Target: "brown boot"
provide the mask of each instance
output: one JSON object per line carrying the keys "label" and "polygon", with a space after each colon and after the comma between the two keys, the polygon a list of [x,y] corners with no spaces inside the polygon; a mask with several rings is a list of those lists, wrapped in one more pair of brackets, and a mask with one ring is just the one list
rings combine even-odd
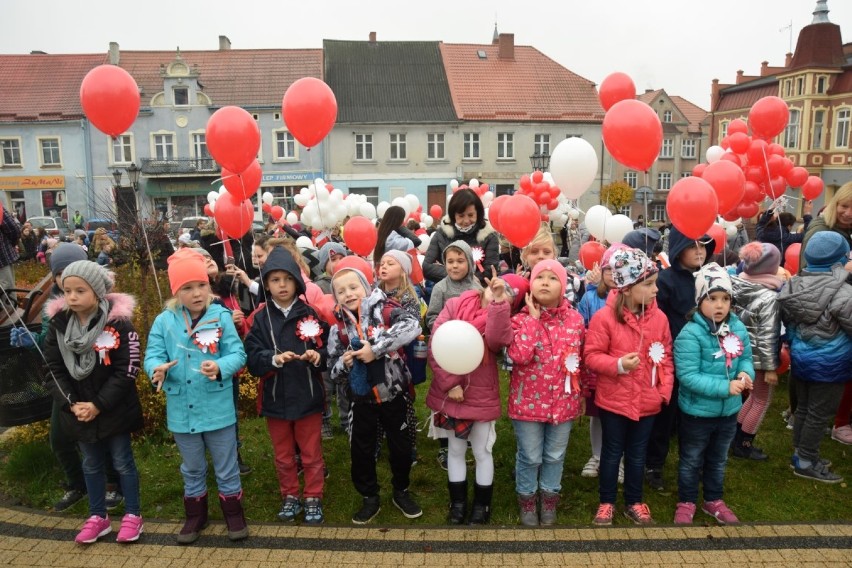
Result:
{"label": "brown boot", "polygon": [[232,541],[242,540],[248,537],[249,533],[245,519],[242,504],[243,491],[238,494],[229,496],[219,495],[220,503],[222,509],[228,532],[228,538]]}
{"label": "brown boot", "polygon": [[553,526],[556,522],[557,508],[560,501],[560,494],[546,491],[541,491],[540,524],[543,526]]}
{"label": "brown boot", "polygon": [[198,497],[184,497],[184,504],[186,520],[177,538],[178,544],[189,544],[194,543],[199,537],[199,532],[208,526],[208,497],[206,493]]}
{"label": "brown boot", "polygon": [[520,521],[523,526],[539,526],[539,518],[537,508],[537,498],[536,494],[518,494],[517,498],[520,514]]}

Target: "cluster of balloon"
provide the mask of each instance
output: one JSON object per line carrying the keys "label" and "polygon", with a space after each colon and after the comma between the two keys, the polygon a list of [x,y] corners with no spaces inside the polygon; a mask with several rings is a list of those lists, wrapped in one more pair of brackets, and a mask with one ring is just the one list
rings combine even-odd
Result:
{"label": "cluster of balloon", "polygon": [[488,183],[481,183],[476,178],[472,178],[468,184],[459,184],[458,180],[454,179],[450,181],[451,190],[453,194],[462,189],[470,189],[479,196],[485,208],[489,207],[494,198],[494,194],[490,190]]}
{"label": "cluster of balloon", "polygon": [[135,120],[139,112],[141,100],[138,85],[130,74],[120,67],[113,65],[101,65],[89,71],[81,82],[80,93],[81,105],[85,115],[97,129],[114,138],[128,130]]}
{"label": "cluster of balloon", "polygon": [[204,208],[205,215],[215,218],[217,226],[227,235],[239,239],[251,229],[254,217],[254,207],[251,200],[241,198],[230,191],[223,185],[218,191],[212,191],[207,194],[208,203]]}
{"label": "cluster of balloon", "polygon": [[489,222],[495,230],[502,234],[514,247],[523,248],[530,242],[538,231],[542,221],[541,206],[533,199],[527,195],[519,192],[512,195],[502,195],[494,199],[489,206],[488,213]]}
{"label": "cluster of balloon", "polygon": [[599,241],[605,241],[609,243],[614,243],[621,242],[625,235],[629,232],[633,230],[633,222],[628,216],[621,214],[613,215],[608,207],[601,205],[596,205],[589,208],[586,213],[584,221],[586,228],[593,237]]}
{"label": "cluster of balloon", "polygon": [[634,170],[647,171],[657,158],[662,144],[663,135],[661,122],[658,115],[649,105],[635,99],[636,90],[632,79],[624,73],[615,72],[606,77],[599,88],[599,99],[606,112],[602,127],[602,136],[607,149],[616,161]]}
{"label": "cluster of balloon", "polygon": [[262,211],[270,216],[274,221],[279,222],[286,214],[286,210],[282,207],[277,205],[273,205],[274,201],[274,195],[269,192],[264,192],[261,197],[262,201]]}

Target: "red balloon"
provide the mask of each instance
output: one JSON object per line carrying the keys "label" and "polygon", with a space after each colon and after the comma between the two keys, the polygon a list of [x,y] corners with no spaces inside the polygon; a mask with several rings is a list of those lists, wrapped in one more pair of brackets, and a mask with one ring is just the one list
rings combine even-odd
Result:
{"label": "red balloon", "polygon": [[285,210],[280,206],[275,205],[271,207],[269,212],[271,217],[276,221],[280,220],[284,216]]}
{"label": "red balloon", "polygon": [[763,167],[769,154],[767,150],[768,144],[763,139],[753,139],[747,152],[749,163],[755,165]]}
{"label": "red balloon", "polygon": [[499,215],[501,227],[500,231],[515,247],[522,248],[529,243],[538,231],[541,223],[541,213],[535,201],[525,195],[515,194],[506,201],[506,206],[502,208]]}
{"label": "red balloon", "polygon": [[708,165],[709,164],[703,163],[699,163],[694,166],[692,170],[692,175],[698,177],[702,177],[705,170]]}
{"label": "red balloon", "polygon": [[771,179],[769,184],[765,187],[767,195],[768,196],[774,199],[776,199],[784,194],[787,188],[787,183],[785,179],[781,176],[776,176]]}
{"label": "red balloon", "polygon": [[720,141],[719,146],[722,148],[726,150],[730,149],[730,136],[726,136]]}
{"label": "red balloon", "polygon": [[801,243],[792,243],[784,252],[784,256],[785,260],[784,264],[784,268],[794,275],[799,272],[799,259],[801,251]]}
{"label": "red balloon", "polygon": [[635,99],[636,95],[636,88],[631,78],[624,73],[618,72],[614,72],[606,77],[601,84],[599,88],[599,97],[601,104],[605,111],[609,111],[611,107],[622,100]]}
{"label": "red balloon", "polygon": [[769,174],[770,178],[781,176],[784,168],[784,162],[785,158],[776,154],[769,154],[767,157],[767,162]]}
{"label": "red balloon", "polygon": [[779,357],[780,365],[775,371],[779,375],[784,373],[789,370],[791,361],[789,349],[787,345],[783,344],[781,348],[779,353]]}
{"label": "red balloon", "polygon": [[745,202],[739,205],[736,210],[738,214],[738,216],[744,219],[751,218],[758,214],[759,210],[759,206],[753,202],[749,203]]}
{"label": "red balloon", "polygon": [[808,200],[813,200],[821,194],[824,188],[824,182],[819,176],[809,176],[806,182],[802,186],[802,196]]}
{"label": "red balloon", "polygon": [[509,198],[509,196],[504,194],[497,197],[492,201],[488,209],[488,214],[489,222],[493,228],[499,232],[502,232],[500,228],[501,226],[501,222],[499,217],[501,209]]}
{"label": "red balloon", "polygon": [[718,199],[718,211],[724,213],[728,212],[737,206],[743,198],[745,190],[745,177],[740,167],[730,161],[720,160],[708,165],[704,172],[702,179],[711,185]]}
{"label": "red balloon", "polygon": [[760,188],[758,184],[752,181],[746,181],[744,186],[745,190],[742,200],[748,202],[756,202],[761,199],[762,195]]}
{"label": "red balloon", "polygon": [[781,169],[781,174],[785,176],[793,169],[794,165],[791,159],[785,156],[782,160],[783,165]]}
{"label": "red balloon", "polygon": [[748,126],[746,122],[740,119],[733,119],[729,124],[727,129],[727,133],[729,136],[733,134],[741,133],[746,134],[748,133]]}
{"label": "red balloon", "polygon": [[254,209],[250,200],[242,200],[236,197],[232,194],[226,192],[217,199],[215,207],[215,219],[217,224],[225,233],[234,238],[239,238],[246,234],[251,228],[254,216]]}
{"label": "red balloon", "polygon": [[602,243],[595,241],[589,241],[580,246],[579,252],[579,259],[582,265],[588,270],[593,269],[595,264],[600,265],[601,260],[603,255],[607,249]]}
{"label": "red balloon", "polygon": [[442,218],[443,213],[442,209],[440,205],[435,204],[431,206],[429,210],[429,214],[434,218],[432,219],[438,220]]}
{"label": "red balloon", "polygon": [[793,167],[786,175],[786,179],[791,187],[802,187],[808,179],[808,172],[806,168],[802,167]]}
{"label": "red balloon", "polygon": [[203,209],[205,215],[209,217],[214,217],[214,212],[209,203],[205,205]]}
{"label": "red balloon", "polygon": [[734,208],[734,209],[722,215],[723,219],[730,222],[733,222],[739,219],[738,208]]}
{"label": "red balloon", "polygon": [[748,119],[748,123],[754,135],[767,140],[772,138],[781,133],[787,125],[789,118],[789,110],[786,102],[777,96],[768,96],[760,99],[753,105],[749,112]]}
{"label": "red balloon", "polygon": [[271,211],[272,206],[269,204],[264,202],[263,204],[262,202],[262,211],[266,213],[270,213]]}
{"label": "red balloon", "polygon": [[663,136],[661,122],[656,112],[648,105],[635,99],[619,101],[606,112],[602,127],[602,134],[607,149],[618,162],[632,169],[647,171],[655,161],[660,151]]}
{"label": "red balloon", "polygon": [[229,193],[240,199],[250,199],[259,189],[262,178],[262,169],[256,158],[247,169],[241,173],[236,174],[223,167],[222,170],[222,178],[223,184]]}
{"label": "red balloon", "polygon": [[727,161],[735,164],[738,168],[742,168],[742,163],[740,157],[735,153],[729,151],[722,155],[719,161]]}
{"label": "red balloon", "polygon": [[766,173],[764,168],[759,166],[752,166],[745,167],[745,176],[747,181],[750,181],[758,185],[763,182],[767,178]]}
{"label": "red balloon", "polygon": [[336,121],[338,108],[336,98],[329,86],[321,80],[313,77],[305,77],[292,83],[285,93],[282,103],[282,109],[283,117],[288,129],[299,142],[308,149],[315,146],[324,139],[333,127]]}
{"label": "red balloon", "polygon": [[666,206],[668,215],[674,226],[686,237],[692,239],[700,239],[714,223],[718,210],[718,200],[712,186],[704,179],[691,176],[679,180],[673,187],[668,196]]}
{"label": "red balloon", "polygon": [[347,247],[360,256],[368,256],[373,250],[377,242],[377,232],[376,228],[371,221],[364,217],[358,216],[349,219],[344,226],[344,240]]}
{"label": "red balloon", "polygon": [[260,131],[257,123],[249,113],[240,107],[232,106],[225,106],[216,111],[208,121],[206,129],[206,144],[211,155],[223,168],[236,173],[242,173],[255,161],[260,147]]}
{"label": "red balloon", "polygon": [[535,171],[531,176],[531,181],[535,184],[540,184],[543,180],[543,173],[540,171]]}
{"label": "red balloon", "polygon": [[88,119],[101,131],[115,138],[129,129],[138,115],[141,100],[138,85],[130,74],[121,67],[105,64],[94,68],[87,73],[80,86],[80,99],[83,111]]}
{"label": "red balloon", "polygon": [[727,241],[727,236],[725,230],[722,226],[715,222],[706,233],[714,240],[715,246],[714,251],[723,251],[726,245]]}
{"label": "red balloon", "polygon": [[524,194],[532,189],[532,181],[531,177],[527,174],[523,174],[520,179],[519,182],[520,191]]}
{"label": "red balloon", "polygon": [[784,147],[777,143],[770,143],[767,147],[768,154],[777,155],[783,157],[787,154],[786,153]]}
{"label": "red balloon", "polygon": [[349,255],[338,261],[335,265],[333,274],[344,268],[353,268],[361,271],[364,275],[371,286],[374,282],[373,273],[373,269],[368,262],[364,259],[354,255]]}
{"label": "red balloon", "polygon": [[743,132],[730,133],[730,130],[728,136],[731,150],[738,154],[742,154],[748,151],[750,144],[750,138]]}

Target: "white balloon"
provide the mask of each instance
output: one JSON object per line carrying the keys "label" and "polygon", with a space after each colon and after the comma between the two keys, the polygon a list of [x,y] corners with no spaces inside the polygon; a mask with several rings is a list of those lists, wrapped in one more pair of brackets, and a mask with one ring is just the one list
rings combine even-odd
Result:
{"label": "white balloon", "polygon": [[286,218],[287,222],[291,225],[293,225],[299,222],[299,218],[297,214],[292,211],[287,214]]}
{"label": "white balloon", "polygon": [[294,199],[295,204],[299,206],[300,207],[305,207],[309,200],[309,198],[305,195],[300,193],[300,194],[295,195],[293,199]]}
{"label": "white balloon", "polygon": [[592,236],[599,240],[605,240],[605,229],[608,219],[612,217],[611,211],[606,207],[602,205],[594,205],[586,212],[585,221],[586,228]]}
{"label": "white balloon", "polygon": [[342,201],[343,199],[343,192],[338,188],[334,188],[330,194],[331,199],[333,200],[337,200]]}
{"label": "white balloon", "polygon": [[210,191],[207,195],[208,204],[209,202],[212,206],[212,204],[215,203],[218,198],[220,194],[216,191]]}
{"label": "white balloon", "polygon": [[420,236],[420,244],[417,248],[419,251],[425,254],[428,249],[431,239],[431,238],[428,234]]}
{"label": "white balloon", "polygon": [[633,230],[633,221],[625,215],[618,214],[612,216],[606,221],[606,225],[604,233],[604,237],[607,242],[612,243],[621,242],[625,235],[629,232]]}
{"label": "white balloon", "polygon": [[736,225],[732,224],[729,224],[725,226],[725,230],[726,234],[728,237],[732,237],[736,236],[737,232],[737,230]]}
{"label": "white balloon", "polygon": [[315,187],[325,189],[325,181],[321,178],[315,178],[314,182],[313,183]]}
{"label": "white balloon", "polygon": [[303,250],[308,249],[314,249],[316,248],[313,244],[310,238],[306,236],[300,236],[296,241],[296,245],[298,248]]}
{"label": "white balloon", "polygon": [[376,208],[372,203],[368,202],[360,203],[360,214],[370,220],[375,220],[377,215]]}
{"label": "white balloon", "polygon": [[377,208],[377,215],[379,218],[383,217],[386,211],[390,206],[389,202],[383,201],[378,204]]}
{"label": "white balloon", "polygon": [[214,202],[210,202],[209,205],[211,212],[215,212],[215,204],[216,206],[215,200]]}
{"label": "white balloon", "polygon": [[488,207],[490,205],[494,198],[494,196],[493,192],[489,191],[484,194],[483,195],[481,199],[482,202],[484,207]]}
{"label": "white balloon", "polygon": [[223,185],[224,186],[220,187],[218,191],[219,195],[221,195],[228,191],[227,190],[225,186]]}
{"label": "white balloon", "polygon": [[479,187],[480,183],[477,178],[473,178],[469,181],[468,185],[470,189],[475,189]]}
{"label": "white balloon", "polygon": [[392,206],[398,206],[404,209],[407,217],[411,212],[410,205],[407,199],[403,197],[398,197],[392,200]]}
{"label": "white balloon", "polygon": [[458,180],[454,179],[453,178],[450,182],[450,188],[454,190],[455,189],[459,186],[459,184]]}
{"label": "white balloon", "polygon": [[569,218],[575,220],[579,218],[580,212],[577,208],[573,208],[569,210],[568,215]]}
{"label": "white balloon", "polygon": [[484,345],[482,336],[475,327],[466,321],[458,320],[450,320],[441,325],[432,337],[431,347],[436,363],[447,372],[457,375],[465,375],[475,370],[482,361],[484,353]]}
{"label": "white balloon", "polygon": [[434,220],[432,216],[427,214],[421,216],[422,223],[425,225],[425,229],[430,227],[434,224]]}
{"label": "white balloon", "polygon": [[591,144],[581,137],[572,137],[561,141],[556,147],[551,155],[549,169],[555,184],[567,198],[576,199],[588,190],[597,175],[598,161],[597,155]]}
{"label": "white balloon", "polygon": [[262,202],[271,205],[274,201],[274,197],[272,193],[268,192],[264,192],[262,195]]}
{"label": "white balloon", "polygon": [[713,163],[719,160],[725,152],[723,148],[717,145],[715,145],[707,148],[705,155],[706,157],[707,163]]}
{"label": "white balloon", "polygon": [[312,196],[312,190],[308,187],[302,187],[299,193],[308,197]]}
{"label": "white balloon", "polygon": [[325,202],[329,200],[330,194],[328,190],[322,185],[317,185],[319,186],[315,186],[315,194],[317,199],[321,202]]}
{"label": "white balloon", "polygon": [[407,194],[405,197],[409,205],[409,211],[411,212],[416,211],[420,204],[419,200],[416,195],[411,194]]}

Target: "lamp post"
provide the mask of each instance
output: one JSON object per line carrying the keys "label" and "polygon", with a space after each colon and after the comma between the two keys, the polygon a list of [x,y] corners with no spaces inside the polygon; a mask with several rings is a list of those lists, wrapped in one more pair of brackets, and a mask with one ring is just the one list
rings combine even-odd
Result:
{"label": "lamp post", "polygon": [[545,171],[549,166],[550,159],[550,155],[546,153],[540,153],[536,152],[530,156],[530,161],[534,171]]}
{"label": "lamp post", "polygon": [[117,219],[120,232],[127,233],[136,221],[137,215],[136,191],[138,190],[138,181],[141,169],[131,162],[131,165],[125,169],[128,175],[129,186],[122,186],[122,170],[117,168],[112,171],[112,175],[114,182],[114,192],[116,207]]}
{"label": "lamp post", "polygon": [[141,170],[135,163],[131,163],[131,165],[126,169],[131,188],[133,188],[134,192],[138,191],[138,183],[139,177]]}

